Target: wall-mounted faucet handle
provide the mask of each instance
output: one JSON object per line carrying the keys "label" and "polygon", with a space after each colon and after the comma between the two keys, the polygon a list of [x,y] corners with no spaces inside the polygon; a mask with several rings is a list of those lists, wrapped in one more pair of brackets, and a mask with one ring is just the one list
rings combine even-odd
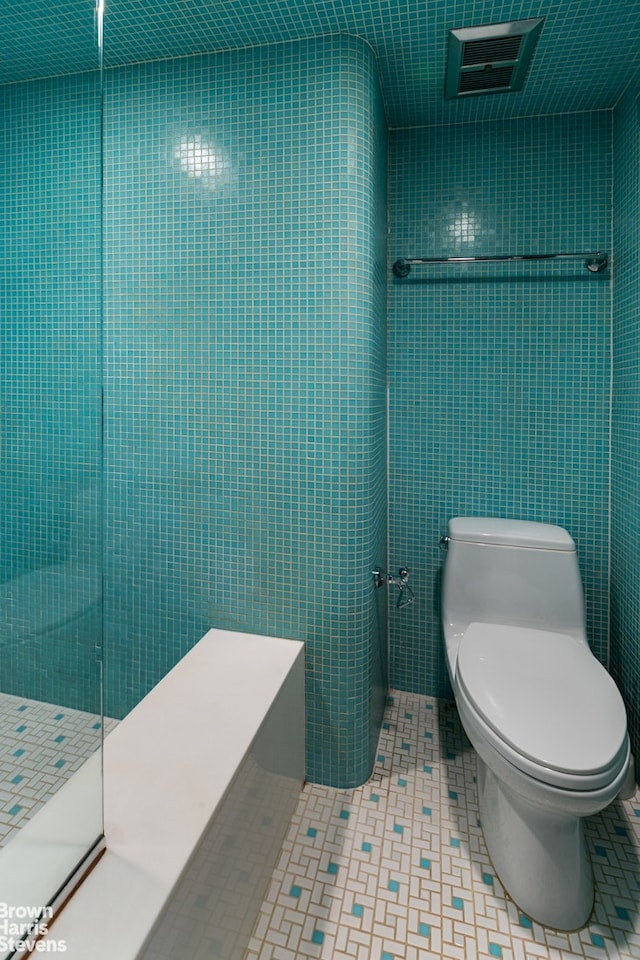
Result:
{"label": "wall-mounted faucet handle", "polygon": [[388,585],[392,580],[391,576],[386,574],[382,569],[375,569],[371,571],[374,578],[374,585],[378,588],[385,585]]}
{"label": "wall-mounted faucet handle", "polygon": [[412,590],[407,583],[410,572],[405,566],[399,568],[398,573],[398,581],[392,575],[384,573],[381,569],[375,569],[371,572],[374,578],[374,585],[377,587],[394,585],[398,587],[399,593],[396,606],[400,608],[411,603],[415,600],[415,596]]}
{"label": "wall-mounted faucet handle", "polygon": [[413,590],[408,584],[408,580],[410,571],[405,567],[400,567],[398,572],[399,580],[397,583],[399,590],[396,606],[399,609],[415,601],[415,596]]}

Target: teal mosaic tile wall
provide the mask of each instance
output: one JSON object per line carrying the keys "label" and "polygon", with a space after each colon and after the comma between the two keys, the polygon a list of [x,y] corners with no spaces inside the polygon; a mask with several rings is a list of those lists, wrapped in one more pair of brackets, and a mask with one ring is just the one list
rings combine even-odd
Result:
{"label": "teal mosaic tile wall", "polygon": [[[439,629],[440,537],[450,516],[469,514],[512,517],[562,524],[576,539],[586,593],[589,638],[598,657],[607,661],[610,348],[610,271],[592,276],[579,261],[574,264],[476,265],[416,268],[407,280],[393,282],[390,291],[389,336],[390,402],[389,551],[392,562],[404,562],[411,570],[417,603],[391,614],[391,684],[400,689],[440,696],[449,694]],[[390,265],[399,257],[477,255],[610,249],[611,114],[597,112],[392,132],[390,150]]]}
{"label": "teal mosaic tile wall", "polygon": [[[610,109],[640,65],[640,6],[632,0],[603,5],[579,0],[536,0],[535,5],[519,0],[444,0],[435,4],[417,0],[381,4],[379,0],[350,0],[331,2],[253,0],[242,5],[223,0],[192,2],[179,0],[105,0],[105,63],[108,67],[256,47],[332,35],[358,36],[370,45],[377,58],[389,126],[400,128]],[[0,83],[78,72],[95,67],[91,51],[94,3],[90,0],[58,0],[47,6],[35,0],[13,0],[0,4],[0,34],[4,50],[0,63]],[[523,90],[504,96],[471,97],[453,101],[443,99],[447,38],[450,28],[505,22],[533,16],[544,18],[544,26]]]}
{"label": "teal mosaic tile wall", "polygon": [[[368,351],[370,359],[368,394],[368,428],[370,439],[368,473],[366,483],[366,510],[369,516],[367,556],[373,557],[377,567],[385,562],[387,554],[387,272],[386,265],[387,243],[387,129],[382,99],[379,95],[378,86],[374,83],[371,88],[373,99],[371,115],[372,152],[369,164],[369,196],[367,204],[371,217],[371,239],[374,244],[373,270],[369,278],[372,298],[371,322],[372,339]],[[388,628],[386,591],[373,588],[375,596],[369,608],[370,620],[368,627],[370,676],[369,705],[370,712],[368,756],[374,761],[377,754],[379,735],[385,709],[388,689]],[[360,269],[361,261],[357,260],[353,267]],[[370,576],[374,566],[364,572]]]}
{"label": "teal mosaic tile wall", "polygon": [[98,713],[100,707],[99,667],[95,657],[101,634],[101,551],[99,510],[101,373],[99,292],[100,260],[100,126],[98,74],[83,75],[0,87],[0,110],[2,117],[0,200],[3,257],[0,268],[2,295],[0,410],[0,687],[1,691]]}
{"label": "teal mosaic tile wall", "polygon": [[[121,717],[212,626],[307,641],[308,779],[345,787],[361,782],[370,773],[383,701],[385,624],[370,572],[380,560],[385,538],[384,130],[375,63],[367,45],[353,38],[335,38],[115,69],[107,73],[105,125],[106,215],[106,321],[105,456],[107,475],[107,519],[105,621],[107,713]],[[229,678],[211,677],[212,695]]]}
{"label": "teal mosaic tile wall", "polygon": [[637,82],[629,88],[614,111],[613,133],[614,171],[613,213],[615,256],[615,277],[613,306],[614,380],[612,418],[611,617],[611,669],[627,703],[632,748],[636,759],[640,756],[640,585],[638,579],[638,559],[640,552],[640,393],[639,385],[640,343],[640,77]]}

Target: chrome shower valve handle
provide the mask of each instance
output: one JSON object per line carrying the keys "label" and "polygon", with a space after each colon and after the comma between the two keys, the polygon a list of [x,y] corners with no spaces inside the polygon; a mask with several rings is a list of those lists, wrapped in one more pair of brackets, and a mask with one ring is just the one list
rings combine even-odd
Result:
{"label": "chrome shower valve handle", "polygon": [[396,607],[399,609],[415,601],[415,595],[412,589],[408,585],[408,580],[410,572],[404,565],[398,569],[398,579],[394,578],[391,574],[387,574],[380,568],[373,570],[372,574],[374,577],[374,585],[378,588],[385,585],[389,586],[394,585],[398,587],[399,591],[399,595],[396,602]]}

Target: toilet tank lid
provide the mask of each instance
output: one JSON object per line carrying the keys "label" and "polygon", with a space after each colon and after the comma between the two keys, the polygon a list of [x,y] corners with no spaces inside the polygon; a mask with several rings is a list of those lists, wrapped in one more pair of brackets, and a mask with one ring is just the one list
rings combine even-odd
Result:
{"label": "toilet tank lid", "polygon": [[450,539],[458,541],[560,550],[575,550],[575,544],[570,534],[560,526],[529,521],[494,518],[468,517],[456,517],[449,520],[448,533]]}

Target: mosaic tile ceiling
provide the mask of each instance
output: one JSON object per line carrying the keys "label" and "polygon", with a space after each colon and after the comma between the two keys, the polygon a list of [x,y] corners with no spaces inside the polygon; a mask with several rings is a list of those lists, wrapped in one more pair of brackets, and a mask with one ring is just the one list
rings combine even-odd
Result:
{"label": "mosaic tile ceiling", "polygon": [[[105,63],[112,65],[254,46],[337,33],[357,34],[369,43],[377,53],[389,125],[399,127],[612,108],[640,66],[640,0],[403,0],[236,0],[106,0],[105,29]],[[92,69],[96,64],[93,0],[53,0],[48,6],[34,0],[0,0],[0,83]],[[460,101],[444,101],[443,90],[448,29],[543,16],[545,24],[523,92],[483,95]]]}

